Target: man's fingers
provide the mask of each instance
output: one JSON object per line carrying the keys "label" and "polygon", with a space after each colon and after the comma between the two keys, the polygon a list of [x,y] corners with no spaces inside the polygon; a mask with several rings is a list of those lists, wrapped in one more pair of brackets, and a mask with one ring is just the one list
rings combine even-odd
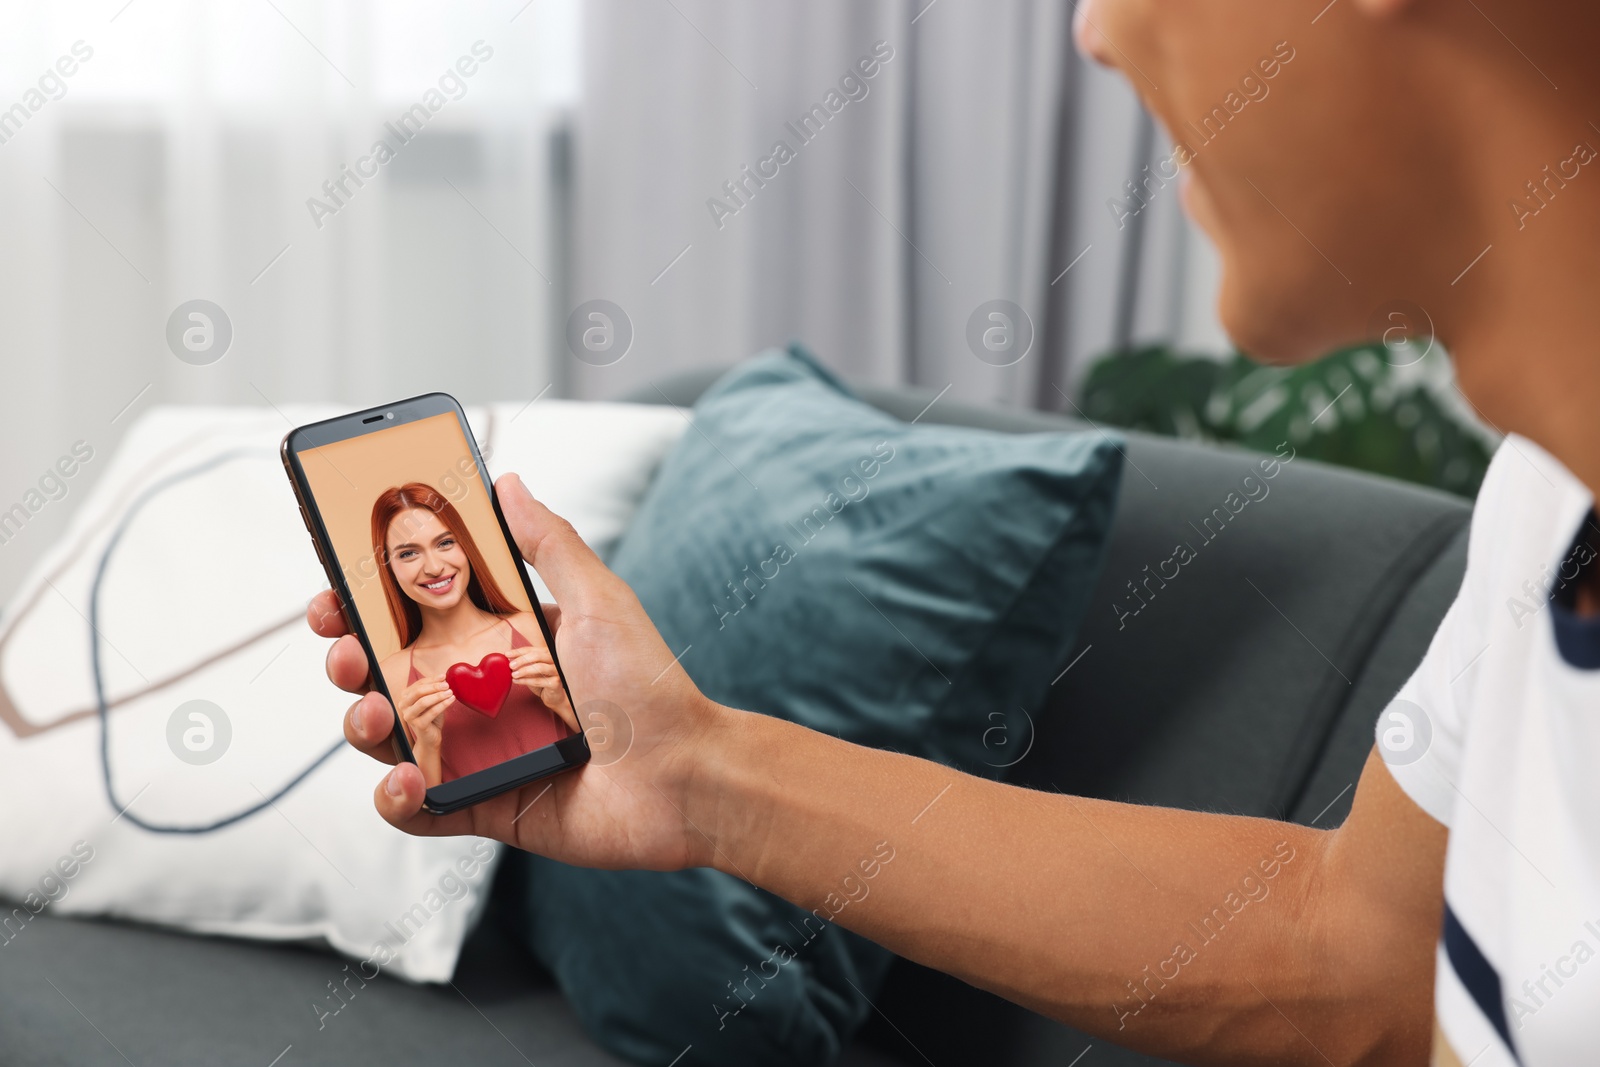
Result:
{"label": "man's fingers", "polygon": [[473,832],[470,812],[464,809],[441,817],[422,811],[426,783],[419,768],[412,763],[399,763],[377,784],[374,791],[375,808],[386,821],[404,832],[419,836],[463,835]]}
{"label": "man's fingers", "polygon": [[370,684],[367,660],[358,639],[346,633],[330,647],[326,661],[326,672],[330,680],[340,689],[353,693],[364,693]]}
{"label": "man's fingers", "polygon": [[521,553],[534,568],[561,604],[581,610],[585,604],[594,602],[595,583],[610,580],[610,572],[570,525],[532,497],[517,474],[505,474],[496,483],[496,494]]}
{"label": "man's fingers", "polygon": [[[425,783],[421,770],[413,763],[399,763],[375,786],[374,795],[375,808],[386,821],[403,829],[414,823],[420,823],[431,817],[421,811],[425,793]],[[424,833],[419,828],[413,832]]]}
{"label": "man's fingers", "polygon": [[393,724],[393,714],[387,701],[379,693],[369,693],[353,704],[344,717],[344,735],[350,744],[367,755],[384,763],[395,764],[396,760],[390,740]]}
{"label": "man's fingers", "polygon": [[331,590],[325,590],[312,598],[307,607],[307,620],[312,630],[320,636],[328,638],[337,638],[349,632],[336,594]]}

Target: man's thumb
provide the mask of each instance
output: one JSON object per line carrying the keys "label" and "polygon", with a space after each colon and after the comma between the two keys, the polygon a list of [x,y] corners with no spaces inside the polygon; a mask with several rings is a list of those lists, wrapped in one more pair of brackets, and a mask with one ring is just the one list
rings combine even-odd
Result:
{"label": "man's thumb", "polygon": [[542,578],[559,604],[574,607],[593,597],[595,582],[610,579],[610,572],[567,521],[556,515],[532,496],[517,474],[502,475],[495,483],[497,499],[522,556]]}

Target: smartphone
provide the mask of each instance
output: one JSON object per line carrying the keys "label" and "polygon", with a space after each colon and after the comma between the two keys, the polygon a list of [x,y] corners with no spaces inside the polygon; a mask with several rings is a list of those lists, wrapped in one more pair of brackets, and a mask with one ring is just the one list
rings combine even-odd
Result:
{"label": "smartphone", "polygon": [[292,429],[284,438],[280,452],[314,548],[339,599],[348,627],[365,649],[373,686],[389,698],[396,717],[392,738],[397,758],[418,764],[426,783],[425,810],[446,814],[587,762],[590,755],[544,613],[495,495],[480,451],[459,402],[447,394],[432,393]]}

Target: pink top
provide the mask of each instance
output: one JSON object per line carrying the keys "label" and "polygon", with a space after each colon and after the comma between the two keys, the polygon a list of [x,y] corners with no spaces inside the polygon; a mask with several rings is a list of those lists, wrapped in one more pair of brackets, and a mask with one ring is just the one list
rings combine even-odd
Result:
{"label": "pink top", "polygon": [[[533,689],[514,682],[497,716],[492,718],[464,705],[458,698],[449,705],[443,717],[440,748],[442,781],[449,781],[487,768],[553,743],[572,734],[567,724],[546,705]],[[513,650],[532,646],[507,620]],[[408,686],[422,679],[408,651]]]}

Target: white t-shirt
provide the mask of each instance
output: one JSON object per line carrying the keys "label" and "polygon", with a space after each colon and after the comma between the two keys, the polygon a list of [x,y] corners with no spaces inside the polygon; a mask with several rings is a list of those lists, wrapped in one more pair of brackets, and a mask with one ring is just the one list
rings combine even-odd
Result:
{"label": "white t-shirt", "polygon": [[1591,494],[1560,462],[1531,442],[1512,435],[1495,454],[1474,508],[1464,582],[1416,672],[1378,720],[1377,748],[1405,793],[1450,830],[1445,875],[1445,918],[1436,957],[1436,1022],[1447,1050],[1436,1046],[1436,1063],[1494,1067],[1600,1064],[1600,623],[1569,611],[1573,580],[1600,548]]}

